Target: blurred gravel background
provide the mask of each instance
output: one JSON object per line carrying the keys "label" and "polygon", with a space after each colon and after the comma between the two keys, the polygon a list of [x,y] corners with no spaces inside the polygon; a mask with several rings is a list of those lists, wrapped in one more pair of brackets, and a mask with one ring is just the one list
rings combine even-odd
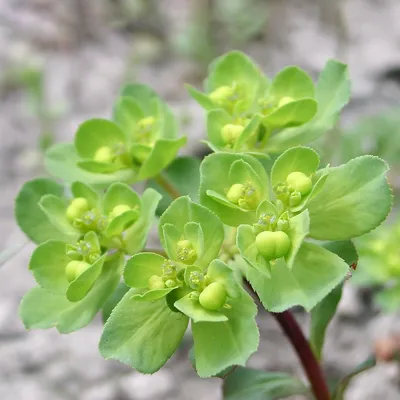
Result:
{"label": "blurred gravel background", "polygon": [[[41,132],[53,132],[57,141],[71,140],[78,124],[88,117],[107,117],[121,84],[126,81],[137,80],[149,84],[169,102],[182,122],[182,132],[190,137],[187,152],[201,154],[206,150],[197,142],[204,134],[203,112],[189,98],[183,87],[184,82],[198,83],[204,75],[204,59],[185,53],[182,43],[190,26],[190,16],[200,14],[202,1],[160,0],[157,11],[136,11],[133,0],[0,0],[0,250],[25,245],[14,258],[0,268],[0,399],[21,400],[204,400],[221,400],[220,381],[216,379],[202,380],[195,375],[187,358],[189,339],[161,371],[151,376],[141,375],[118,363],[104,361],[98,353],[97,345],[101,330],[100,319],[79,332],[63,337],[54,330],[26,332],[17,316],[18,303],[26,290],[33,286],[33,280],[26,267],[33,247],[18,230],[13,218],[13,199],[25,179],[44,174],[38,143]],[[236,43],[251,55],[271,74],[288,64],[297,64],[316,76],[328,58],[335,57],[349,63],[353,87],[353,101],[345,112],[343,124],[348,127],[359,118],[400,103],[400,2],[396,0],[296,0],[255,0],[259,16],[266,14],[266,21],[246,43],[240,42],[240,28],[232,30],[239,38],[228,42],[222,33],[215,52],[225,51]],[[368,302],[368,297],[348,284],[337,316],[330,329],[326,346],[326,370],[335,379],[368,356],[376,338],[400,330],[400,317],[395,315],[384,316]],[[288,343],[271,317],[261,312],[259,319],[262,340],[259,352],[250,359],[251,366],[271,370],[282,370],[302,374],[299,364]],[[348,400],[396,400],[400,398],[399,371],[394,364],[380,366],[355,380],[347,396]],[[38,72],[43,84],[41,113],[36,111],[29,102],[29,84],[22,75],[30,68]],[[306,316],[299,312],[296,316],[307,326]],[[210,23],[218,33],[219,22],[211,19]],[[126,15],[126,9],[132,10],[132,21]],[[158,2],[147,0],[149,8]]]}

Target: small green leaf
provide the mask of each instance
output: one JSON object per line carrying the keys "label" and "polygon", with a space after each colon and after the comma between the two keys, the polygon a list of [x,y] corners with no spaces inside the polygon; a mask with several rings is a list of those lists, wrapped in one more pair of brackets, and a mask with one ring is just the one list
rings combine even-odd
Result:
{"label": "small green leaf", "polygon": [[79,126],[75,136],[74,144],[77,152],[80,157],[88,159],[92,159],[99,148],[104,146],[113,148],[113,147],[125,142],[125,138],[124,134],[118,126],[109,120],[101,119],[92,119],[84,122]]}
{"label": "small green leaf", "polygon": [[251,118],[250,120],[245,127],[245,128],[242,133],[237,140],[234,146],[234,151],[239,151],[253,135],[255,135],[259,128],[261,122],[261,118],[258,114],[254,114]]}
{"label": "small green leaf", "polygon": [[337,120],[339,111],[347,104],[350,96],[350,84],[347,65],[341,63],[334,60],[329,60],[321,73],[316,87],[315,98],[318,103],[318,111],[315,117],[309,122],[298,127],[288,128],[281,131],[278,134],[271,137],[268,144],[268,151],[275,153],[279,153],[286,149],[297,145],[310,143],[329,130],[333,127]]}
{"label": "small green leaf", "polygon": [[26,182],[17,195],[15,202],[15,216],[18,224],[21,229],[30,239],[36,243],[44,242],[50,239],[63,240],[68,237],[64,233],[59,231],[50,221],[38,204],[41,198],[46,195],[51,194],[59,197],[64,195],[64,187],[50,179],[40,178]]}
{"label": "small green leaf", "polygon": [[373,156],[361,156],[339,167],[331,168],[327,179],[317,198],[310,201],[307,206],[310,214],[310,236],[315,239],[326,240],[344,240],[359,236],[368,232],[380,225],[385,219],[390,211],[392,204],[392,196],[390,187],[386,179],[387,165],[383,160]]}
{"label": "small green leaf", "polygon": [[267,372],[248,368],[238,367],[225,378],[223,388],[224,400],[272,400],[279,399],[299,394],[307,394],[309,391],[302,381],[286,373],[272,372]]}
{"label": "small green leaf", "polygon": [[134,99],[129,97],[121,97],[118,101],[114,108],[113,119],[121,128],[125,133],[127,141],[131,139],[139,121],[145,116],[141,108],[139,103]]}
{"label": "small green leaf", "polygon": [[103,255],[86,270],[73,281],[69,285],[66,292],[67,299],[72,302],[76,302],[82,300],[87,294],[93,286],[99,276],[100,276],[105,259],[106,255]]}
{"label": "small green leaf", "polygon": [[274,163],[271,170],[271,184],[274,186],[279,183],[286,183],[286,180],[289,174],[293,172],[301,172],[308,176],[313,175],[319,167],[320,159],[317,152],[311,148],[299,146],[299,147],[292,148],[287,150],[278,157]]}
{"label": "small green leaf", "polygon": [[68,204],[66,199],[51,194],[47,194],[42,197],[39,202],[39,206],[46,215],[48,219],[57,230],[63,233],[65,237],[69,243],[75,243],[80,235],[79,231],[74,228],[68,220],[66,216],[66,212]]}
{"label": "small green leaf", "polygon": [[127,285],[134,288],[146,288],[148,285],[148,281],[151,276],[156,275],[162,276],[162,266],[165,261],[165,258],[158,254],[154,253],[137,253],[127,261],[124,272],[124,280]]}
{"label": "small green leaf", "polygon": [[[187,195],[194,201],[198,202],[198,195],[200,180],[200,161],[197,157],[184,156],[182,157],[178,157],[162,172],[163,179],[165,180],[177,190],[182,196]],[[157,215],[161,215],[168,207],[173,200],[170,194],[166,192],[164,188],[155,180],[150,180],[147,187],[151,187],[157,190],[163,196],[159,204],[157,211]]]}
{"label": "small green leaf", "polygon": [[318,103],[318,117],[328,118],[333,116],[339,112],[348,102],[350,97],[350,83],[347,65],[332,59],[328,61],[320,74],[316,87],[316,91],[315,96]]}
{"label": "small green leaf", "polygon": [[207,133],[211,143],[219,149],[223,149],[226,145],[221,133],[223,127],[228,124],[232,124],[232,116],[228,112],[223,109],[213,109],[207,113]]}
{"label": "small green leaf", "polygon": [[99,207],[100,198],[99,193],[87,185],[81,182],[77,181],[78,182],[73,182],[71,185],[71,191],[73,195],[74,199],[75,198],[81,197],[87,199],[89,203],[92,208],[96,208]]}
{"label": "small green leaf", "polygon": [[240,298],[229,303],[233,307],[224,312],[229,321],[221,322],[202,322],[192,323],[192,329],[194,340],[194,345],[197,371],[200,377],[209,377],[215,375],[225,368],[234,365],[245,365],[250,355],[257,350],[259,342],[259,335],[257,325],[254,318],[257,312],[257,308],[252,299],[243,289]]}
{"label": "small green leaf", "polygon": [[45,167],[51,175],[69,182],[80,181],[84,183],[101,187],[105,187],[114,182],[121,182],[132,183],[135,181],[136,173],[131,169],[122,169],[112,173],[103,174],[90,172],[78,167],[77,163],[81,160],[77,154],[73,144],[67,143],[61,143],[53,146],[46,152],[45,159]]}
{"label": "small green leaf", "polygon": [[69,284],[65,271],[65,267],[71,259],[66,254],[67,243],[53,240],[50,240],[39,245],[34,251],[31,257],[29,265],[29,269],[33,272],[35,279],[40,286],[51,292],[64,294]]}
{"label": "small green leaf", "polygon": [[269,83],[267,79],[261,70],[250,58],[240,51],[231,51],[214,60],[214,61],[210,67],[208,78],[206,82],[206,91],[209,93],[221,86],[232,86],[233,83],[237,84],[246,94],[245,102],[246,104],[243,108],[251,106],[257,94],[263,93],[266,89]]}
{"label": "small green leaf", "polygon": [[177,139],[163,139],[157,140],[151,152],[142,165],[139,170],[137,180],[143,180],[154,177],[157,175],[172,162],[177,155],[180,148],[185,145],[187,140],[186,137],[181,137]]}
{"label": "small green leaf", "polygon": [[124,235],[124,243],[126,252],[132,255],[143,249],[147,240],[148,233],[155,218],[155,212],[158,204],[162,196],[156,191],[150,188],[145,190],[141,198],[141,203],[139,219],[129,228],[126,231]]}
{"label": "small green leaf", "polygon": [[277,260],[274,266],[271,267],[271,277],[269,278],[261,274],[256,270],[252,268],[246,268],[246,277],[249,281],[267,310],[273,312],[282,312],[296,305],[302,305],[308,312],[339,284],[343,281],[348,271],[348,266],[341,258],[325,249],[314,244],[303,242],[295,259],[292,269],[289,269],[282,259]]}
{"label": "small green leaf", "polygon": [[195,323],[200,322],[218,322],[227,321],[228,319],[222,312],[218,311],[207,310],[201,306],[198,300],[191,299],[191,295],[189,294],[176,301],[174,304],[175,307],[184,314],[191,318]]}
{"label": "small green leaf", "polygon": [[317,102],[313,99],[299,99],[301,100],[292,101],[278,108],[267,116],[262,118],[262,122],[266,127],[271,128],[280,128],[290,126],[295,126],[302,125],[309,121],[316,115],[318,106]]}
{"label": "small green leaf", "polygon": [[296,66],[288,66],[281,70],[274,78],[271,85],[269,96],[273,97],[276,101],[284,97],[290,97],[296,100],[304,98],[314,98],[314,84],[310,76],[302,69]]}
{"label": "small green leaf", "polygon": [[132,298],[136,291],[131,289],[114,309],[105,325],[99,347],[101,355],[106,359],[115,359],[132,367],[143,373],[153,373],[160,369],[176,350],[180,343],[187,328],[188,318],[182,314],[171,311],[164,299],[152,302],[141,302]]}
{"label": "small green leaf", "polygon": [[121,95],[135,100],[143,111],[145,116],[154,116],[159,124],[160,137],[173,139],[176,138],[178,129],[175,117],[166,103],[164,103],[155,91],[146,85],[142,84],[129,84],[124,87],[121,92]]}
{"label": "small green leaf", "polygon": [[129,186],[125,184],[117,182],[111,185],[107,190],[104,196],[103,201],[104,212],[107,214],[111,213],[116,206],[121,205],[126,205],[132,208],[140,205],[140,199],[137,193]]}
{"label": "small green leaf", "polygon": [[221,153],[210,154],[203,161],[201,165],[200,172],[201,179],[200,186],[200,202],[212,211],[227,225],[236,227],[242,224],[251,224],[256,222],[256,214],[254,210],[246,211],[237,209],[233,210],[230,206],[224,204],[207,194],[210,190],[224,197],[229,189],[231,183],[229,178],[233,178],[230,172],[233,164],[238,161],[248,164],[250,169],[254,171],[258,177],[257,184],[262,183],[261,193],[256,192],[260,198],[260,203],[265,199],[269,199],[268,186],[268,177],[265,170],[260,162],[251,156],[243,154]]}
{"label": "small green leaf", "polygon": [[105,232],[105,236],[110,238],[114,236],[118,236],[119,235],[130,227],[138,218],[139,214],[139,210],[133,209],[135,210],[129,210],[113,218],[108,225]]}
{"label": "small green leaf", "polygon": [[185,88],[186,88],[190,96],[196,101],[206,110],[211,110],[216,107],[206,94],[198,90],[194,87],[192,85],[186,84],[185,83]]}
{"label": "small green leaf", "polygon": [[191,201],[189,197],[183,196],[175,200],[164,213],[160,218],[159,227],[159,233],[161,244],[167,249],[166,240],[162,227],[166,224],[170,224],[176,227],[177,231],[183,234],[185,230],[185,225],[190,222],[194,222],[200,224],[204,239],[203,253],[197,255],[196,265],[203,268],[207,268],[209,264],[218,254],[224,238],[224,232],[222,223],[215,215],[206,208]]}
{"label": "small green leaf", "polygon": [[24,324],[27,329],[47,329],[56,327],[60,333],[69,333],[79,329],[89,324],[116,288],[120,279],[118,268],[123,259],[119,259],[108,262],[104,265],[102,273],[89,293],[80,302],[72,302],[68,301],[64,293],[53,293],[41,287],[36,287],[30,290],[23,298],[20,305],[19,314]]}

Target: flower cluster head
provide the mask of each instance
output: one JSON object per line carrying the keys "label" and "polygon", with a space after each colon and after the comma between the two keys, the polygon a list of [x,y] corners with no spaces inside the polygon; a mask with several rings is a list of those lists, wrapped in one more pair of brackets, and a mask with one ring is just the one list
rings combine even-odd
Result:
{"label": "flower cluster head", "polygon": [[[73,146],[57,145],[48,152],[46,161],[48,169],[56,176],[69,181],[76,179],[83,179],[86,183],[106,185],[118,181],[132,183],[153,177],[157,175],[174,160],[179,150],[186,142],[186,137],[177,137],[178,130],[176,120],[169,108],[152,89],[144,85],[127,85],[123,90],[114,107],[113,120],[99,119],[91,119],[81,124],[76,132]],[[64,169],[59,168],[61,163],[65,163]]]}
{"label": "flower cluster head", "polygon": [[[102,309],[105,323],[99,349],[106,359],[116,359],[144,373],[153,373],[163,366],[179,346],[190,322],[194,345],[195,368],[201,377],[213,376],[232,366],[244,365],[258,346],[259,336],[256,321],[257,307],[242,283],[244,279],[249,283],[267,311],[282,312],[296,305],[311,310],[344,281],[357,257],[352,240],[378,227],[389,213],[392,201],[391,191],[386,179],[387,165],[378,157],[362,156],[336,167],[322,166],[317,151],[305,146],[333,126],[349,97],[349,84],[346,66],[336,61],[328,61],[316,84],[305,71],[293,66],[286,67],[271,80],[245,54],[235,51],[220,57],[211,65],[203,93],[189,86],[189,93],[207,112],[208,145],[213,152],[201,161],[188,157],[174,158],[187,139],[177,137],[176,121],[168,106],[148,87],[136,84],[126,86],[114,106],[112,120],[92,119],[80,125],[71,144],[56,144],[46,155],[46,168],[56,177],[66,180],[65,186],[50,179],[38,179],[25,183],[16,200],[16,217],[21,228],[38,246],[33,253],[29,266],[38,285],[24,296],[20,310],[22,320],[28,328],[56,328],[64,334],[86,326]],[[389,236],[385,242],[370,242],[371,253],[388,253],[387,262],[393,275],[398,273],[398,259]],[[157,216],[160,247],[146,248],[149,231]],[[140,196],[130,185],[141,181],[147,187]]]}
{"label": "flower cluster head", "polygon": [[[293,145],[306,143],[311,135],[313,140],[332,126],[338,110],[329,102],[335,95],[333,88],[328,93],[325,76],[335,74],[344,74],[346,67],[342,64],[332,60],[327,63],[316,85],[305,71],[295,66],[289,66],[280,71],[271,81],[249,57],[238,51],[232,51],[220,57],[211,65],[205,85],[205,93],[199,91],[192,86],[188,86],[189,93],[207,112],[207,128],[209,140],[208,145],[214,151],[225,151],[239,153],[245,152],[264,158],[269,152],[278,153]],[[348,85],[343,85],[343,92],[349,91]]]}

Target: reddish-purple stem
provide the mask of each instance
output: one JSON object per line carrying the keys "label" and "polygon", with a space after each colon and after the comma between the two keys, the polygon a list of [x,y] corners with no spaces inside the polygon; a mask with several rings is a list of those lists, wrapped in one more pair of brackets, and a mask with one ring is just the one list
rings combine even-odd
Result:
{"label": "reddish-purple stem", "polygon": [[330,400],[330,395],[322,369],[300,327],[290,311],[286,311],[281,313],[271,313],[276,319],[294,348],[306,373],[316,400]]}

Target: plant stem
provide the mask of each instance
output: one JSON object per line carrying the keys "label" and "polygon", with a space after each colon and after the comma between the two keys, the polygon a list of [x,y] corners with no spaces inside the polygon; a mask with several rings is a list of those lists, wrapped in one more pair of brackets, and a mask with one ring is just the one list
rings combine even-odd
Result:
{"label": "plant stem", "polygon": [[300,327],[290,311],[285,311],[281,313],[271,313],[276,319],[294,348],[306,373],[312,388],[316,400],[330,400],[331,398],[322,369]]}
{"label": "plant stem", "polygon": [[175,199],[181,196],[181,195],[177,189],[165,178],[160,174],[154,178],[155,182],[159,184],[173,199]]}

